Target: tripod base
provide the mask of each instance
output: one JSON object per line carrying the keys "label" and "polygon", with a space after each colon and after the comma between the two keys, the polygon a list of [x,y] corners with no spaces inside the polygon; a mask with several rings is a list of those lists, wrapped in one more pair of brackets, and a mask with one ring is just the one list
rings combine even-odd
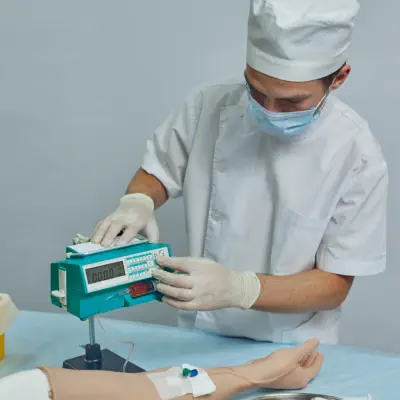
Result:
{"label": "tripod base", "polygon": [[[94,361],[88,362],[86,356],[83,355],[64,361],[63,368],[67,369],[78,370],[99,370],[104,371],[123,372],[123,367],[126,360],[114,353],[107,349],[103,349],[101,352],[101,357],[100,361]],[[128,373],[133,373],[144,372],[145,370],[134,364],[128,362],[124,371]]]}

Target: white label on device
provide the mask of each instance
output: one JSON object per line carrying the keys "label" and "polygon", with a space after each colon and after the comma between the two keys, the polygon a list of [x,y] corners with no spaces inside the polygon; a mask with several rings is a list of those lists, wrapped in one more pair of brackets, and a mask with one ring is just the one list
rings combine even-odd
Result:
{"label": "white label on device", "polygon": [[[75,245],[68,246],[68,249],[73,251],[79,254],[85,254],[83,255],[91,254],[104,251],[108,251],[112,248],[107,248],[100,245],[101,244],[96,244],[89,242],[85,242],[87,243],[83,243]],[[147,241],[149,240],[145,239],[134,238],[130,243],[125,245],[113,247],[112,249],[118,249],[131,246],[131,245],[135,244],[139,244],[149,242]]]}

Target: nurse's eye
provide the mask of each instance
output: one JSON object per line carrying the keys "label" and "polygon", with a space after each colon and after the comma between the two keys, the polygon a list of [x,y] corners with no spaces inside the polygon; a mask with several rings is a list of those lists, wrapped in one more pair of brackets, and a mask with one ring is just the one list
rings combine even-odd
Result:
{"label": "nurse's eye", "polygon": [[287,112],[296,111],[300,111],[304,109],[304,99],[300,100],[301,99],[283,99],[278,103],[280,103],[280,107],[285,111]]}
{"label": "nurse's eye", "polygon": [[256,92],[253,97],[260,105],[264,106],[266,103],[268,99],[269,98],[265,95],[259,92]]}
{"label": "nurse's eye", "polygon": [[297,105],[301,104],[303,100],[295,99],[285,99],[284,101],[288,103],[288,104]]}
{"label": "nurse's eye", "polygon": [[259,91],[251,85],[248,82],[247,84],[247,89],[249,90],[250,94],[259,104],[263,106],[267,100],[268,98],[266,95]]}

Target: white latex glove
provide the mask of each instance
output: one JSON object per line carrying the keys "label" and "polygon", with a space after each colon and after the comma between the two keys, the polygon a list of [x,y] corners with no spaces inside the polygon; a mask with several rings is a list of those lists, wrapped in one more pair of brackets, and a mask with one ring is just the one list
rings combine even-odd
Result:
{"label": "white latex glove", "polygon": [[167,304],[178,309],[203,311],[234,307],[238,308],[247,309],[253,305],[259,296],[260,292],[260,283],[256,274],[252,272],[243,272],[231,271],[226,267],[214,261],[202,258],[182,257],[157,257],[157,264],[162,267],[169,267],[184,274],[168,272],[160,268],[153,271],[153,277],[160,281],[157,285],[158,291],[164,294],[162,301]]}
{"label": "white latex glove", "polygon": [[[91,242],[101,245],[105,247],[124,245],[130,243],[141,230],[150,242],[158,242],[159,232],[157,224],[154,215],[154,202],[150,197],[144,194],[136,193],[123,196],[120,201],[120,204],[116,211],[99,223],[92,235]],[[117,235],[122,231],[124,231],[120,237]]]}

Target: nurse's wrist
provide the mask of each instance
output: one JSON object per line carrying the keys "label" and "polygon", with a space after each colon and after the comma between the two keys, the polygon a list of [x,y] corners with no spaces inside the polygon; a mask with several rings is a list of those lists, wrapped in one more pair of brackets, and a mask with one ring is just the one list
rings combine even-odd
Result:
{"label": "nurse's wrist", "polygon": [[237,307],[243,309],[248,309],[252,307],[258,298],[260,294],[261,290],[261,284],[258,277],[254,272],[248,271],[244,272],[234,271],[230,271],[229,282],[231,286],[232,300],[232,306]]}

